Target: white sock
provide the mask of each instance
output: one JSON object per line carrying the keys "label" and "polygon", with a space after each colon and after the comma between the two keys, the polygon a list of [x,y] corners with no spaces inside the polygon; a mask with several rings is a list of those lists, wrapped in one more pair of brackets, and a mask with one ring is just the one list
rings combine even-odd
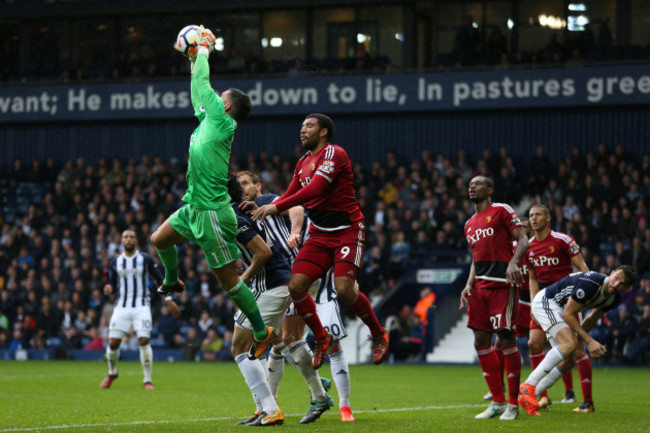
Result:
{"label": "white sock", "polygon": [[139,346],[140,355],[140,359],[143,370],[144,378],[144,383],[152,381],[152,375],[153,353],[152,348],[150,344],[143,346]]}
{"label": "white sock", "polygon": [[280,380],[282,379],[284,371],[284,363],[285,357],[281,354],[277,354],[271,349],[270,354],[268,361],[268,365],[267,369],[269,386],[272,393],[277,400],[277,395],[279,387]]}
{"label": "white sock", "polygon": [[554,369],[554,367],[562,361],[566,357],[560,349],[558,345],[549,351],[546,355],[544,359],[538,366],[530,375],[526,380],[525,383],[532,385],[536,387],[541,380]]}
{"label": "white sock", "polygon": [[282,343],[281,344],[277,346],[278,350],[284,355],[285,360],[292,366],[297,369],[298,369],[298,367],[295,361],[291,352],[291,349]]}
{"label": "white sock", "polygon": [[349,399],[351,388],[348,362],[342,349],[333,354],[329,355],[332,378],[336,386],[339,397],[339,408],[350,405]]}
{"label": "white sock", "polygon": [[119,348],[113,351],[108,344],[106,351],[106,354],[109,368],[108,373],[110,375],[117,375],[117,365],[119,357],[120,352]]}
{"label": "white sock", "polygon": [[312,362],[312,353],[304,339],[296,342],[291,343],[289,347],[292,356],[295,361],[298,370],[311,389],[313,400],[322,401],[326,398],[324,389],[322,385],[318,371],[313,369]]}
{"label": "white sock", "polygon": [[279,408],[271,392],[261,363],[257,360],[248,360],[248,353],[243,353],[234,358],[254,398],[258,398],[264,411],[268,414],[272,414]]}
{"label": "white sock", "polygon": [[536,394],[539,395],[548,389],[558,381],[564,374],[557,366],[554,369],[541,379],[536,387]]}

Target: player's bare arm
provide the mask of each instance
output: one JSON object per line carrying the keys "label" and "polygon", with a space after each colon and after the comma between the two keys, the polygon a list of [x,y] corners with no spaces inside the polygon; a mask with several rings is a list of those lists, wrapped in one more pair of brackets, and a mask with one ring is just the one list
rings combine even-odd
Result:
{"label": "player's bare arm", "polygon": [[287,211],[291,222],[291,232],[289,237],[287,240],[287,244],[290,248],[295,249],[300,245],[301,239],[301,234],[304,221],[304,208],[301,206],[296,206],[291,208]]}
{"label": "player's bare arm", "polygon": [[587,271],[589,270],[582,255],[578,253],[578,255],[571,257],[571,263],[576,272],[582,272]]}
{"label": "player's bare arm", "polygon": [[517,245],[514,252],[513,257],[508,264],[506,275],[507,282],[520,288],[523,283],[523,276],[518,266],[517,266],[523,258],[528,248],[529,244],[528,239],[522,227],[519,227],[511,230],[510,234],[513,240],[517,241]]}
{"label": "player's bare arm", "polygon": [[475,267],[474,262],[472,262],[468,279],[465,287],[461,293],[460,304],[459,309],[465,308],[469,303],[469,298],[471,295],[471,291],[474,285],[475,281]]}
{"label": "player's bare arm", "polygon": [[591,355],[595,357],[600,357],[606,352],[606,348],[601,344],[590,336],[587,331],[582,326],[576,317],[576,316],[581,310],[582,306],[583,305],[571,298],[570,297],[562,313],[563,319],[575,333],[587,343],[588,349]]}
{"label": "player's bare arm", "polygon": [[241,277],[246,284],[261,271],[268,260],[272,255],[272,251],[264,241],[261,236],[257,235],[246,244],[246,248],[250,250],[253,254],[251,264],[244,272]]}

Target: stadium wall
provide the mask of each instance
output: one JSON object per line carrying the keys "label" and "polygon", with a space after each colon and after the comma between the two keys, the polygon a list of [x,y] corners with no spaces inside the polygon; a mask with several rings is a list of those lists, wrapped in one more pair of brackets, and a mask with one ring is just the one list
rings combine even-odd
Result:
{"label": "stadium wall", "polygon": [[[535,147],[543,146],[553,161],[570,154],[570,150],[575,144],[585,151],[595,150],[600,141],[611,147],[620,144],[630,153],[638,156],[648,153],[650,133],[650,111],[646,107],[622,106],[593,108],[535,109],[414,113],[342,114],[333,116],[336,127],[334,142],[345,147],[353,160],[367,165],[376,160],[383,160],[385,151],[395,149],[399,157],[409,160],[417,159],[423,150],[455,156],[459,148],[476,157],[486,148],[495,151],[505,146],[515,159],[525,163],[531,158]],[[197,123],[190,117],[185,120],[159,120],[6,124],[0,130],[0,166],[8,167],[17,155],[27,162],[34,158],[54,157],[58,162],[80,157],[91,163],[101,156],[139,159],[142,154],[159,155],[164,159],[183,158],[187,151],[189,136]],[[241,159],[250,153],[256,154],[262,151],[289,156],[299,143],[298,134],[303,114],[278,117],[256,117],[250,119],[238,129],[232,152]]]}

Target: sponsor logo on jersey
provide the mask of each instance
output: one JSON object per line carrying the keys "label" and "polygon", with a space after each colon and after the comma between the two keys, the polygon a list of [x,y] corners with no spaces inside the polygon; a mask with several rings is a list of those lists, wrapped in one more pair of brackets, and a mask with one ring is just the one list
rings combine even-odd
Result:
{"label": "sponsor logo on jersey", "polygon": [[323,163],[325,165],[334,166],[335,164],[333,160],[324,160]]}
{"label": "sponsor logo on jersey", "polygon": [[555,266],[559,265],[560,261],[560,259],[556,257],[539,256],[536,258],[531,258],[532,263],[534,267],[551,266]]}
{"label": "sponsor logo on jersey", "polygon": [[[490,227],[485,229],[480,229],[480,228],[475,231],[473,235],[468,234],[466,235],[467,241],[469,245],[472,245],[482,239],[484,239],[490,236],[494,235],[494,228]],[[467,232],[471,231],[471,227],[469,231]]]}

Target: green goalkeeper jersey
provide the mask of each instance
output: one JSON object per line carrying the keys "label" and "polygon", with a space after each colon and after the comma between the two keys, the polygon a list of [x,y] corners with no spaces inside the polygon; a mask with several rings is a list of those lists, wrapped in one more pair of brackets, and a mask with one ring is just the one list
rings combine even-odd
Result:
{"label": "green goalkeeper jersey", "polygon": [[194,71],[191,81],[191,98],[195,113],[200,123],[190,137],[189,160],[186,179],[188,184],[188,188],[182,200],[200,209],[217,209],[223,206],[228,206],[231,202],[227,189],[229,162],[232,142],[237,124],[233,118],[226,114],[221,97],[214,92],[209,80],[209,65],[207,56],[199,54],[195,62]]}

